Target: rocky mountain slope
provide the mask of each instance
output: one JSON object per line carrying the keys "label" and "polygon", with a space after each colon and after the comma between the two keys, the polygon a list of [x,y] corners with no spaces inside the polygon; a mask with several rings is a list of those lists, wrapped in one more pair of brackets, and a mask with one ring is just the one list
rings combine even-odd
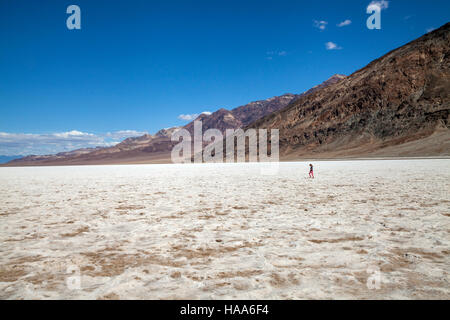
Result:
{"label": "rocky mountain slope", "polygon": [[170,139],[171,134],[179,128],[176,127],[168,129],[162,129],[154,135],[146,134],[142,136],[128,138],[116,145],[111,147],[105,147],[78,149],[68,152],[64,152],[53,155],[32,155],[11,161],[6,165],[15,166],[58,165],[104,164],[112,164],[125,162],[136,163],[149,161],[154,162],[166,162],[170,151],[175,144]]}
{"label": "rocky mountain slope", "polygon": [[[224,133],[226,129],[238,129],[250,124],[260,118],[283,108],[302,95],[290,94],[283,94],[285,95],[273,97],[265,100],[257,101],[229,110],[222,108],[211,114],[202,114],[195,120],[202,121],[202,127],[203,131],[213,128],[218,129]],[[193,133],[194,121],[184,126],[192,135]]]}
{"label": "rocky mountain slope", "polygon": [[[181,127],[172,127],[174,128],[163,129],[159,131],[154,135],[147,134],[142,136],[129,138],[114,146],[102,148],[91,148],[79,149],[68,152],[64,152],[53,155],[33,155],[11,161],[8,165],[65,165],[84,164],[119,163],[164,162],[170,162],[170,153],[173,146],[177,143],[171,141],[171,135]],[[211,114],[202,114],[194,120],[202,120],[202,126],[203,132],[211,128],[215,128],[225,132],[226,129],[236,129],[241,128],[260,118],[285,107],[306,93],[298,95],[294,94],[286,94],[264,100],[256,101],[236,108],[230,111],[222,108]],[[336,75],[321,84],[307,91],[309,93],[339,81],[346,76]],[[193,134],[194,121],[183,127]]]}
{"label": "rocky mountain slope", "polygon": [[[336,83],[347,77],[344,75],[340,75],[336,74],[320,84],[301,94],[292,94],[288,93],[283,95],[274,97],[264,100],[257,101],[235,108],[231,110],[221,109],[209,115],[205,114],[200,115],[196,120],[202,121],[203,132],[211,128],[219,129],[224,134],[226,129],[236,129],[245,127],[265,116],[282,109],[299,98]],[[193,121],[184,127],[193,135]]]}
{"label": "rocky mountain slope", "polygon": [[425,35],[420,38],[392,51],[342,80],[312,93],[301,97],[286,108],[265,117],[248,126],[254,128],[276,128],[280,130],[280,151],[283,159],[292,159],[318,157],[322,158],[366,156],[429,156],[450,155],[449,113],[450,109],[450,69],[449,52],[450,22],[439,29]]}

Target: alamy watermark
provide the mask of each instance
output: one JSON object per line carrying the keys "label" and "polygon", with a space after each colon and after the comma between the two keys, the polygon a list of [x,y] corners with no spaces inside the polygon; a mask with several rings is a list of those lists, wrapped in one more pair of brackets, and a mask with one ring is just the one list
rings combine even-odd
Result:
{"label": "alamy watermark", "polygon": [[371,30],[376,29],[381,29],[381,13],[382,9],[384,9],[388,8],[389,2],[390,1],[385,0],[382,0],[378,1],[372,1],[367,7],[366,12],[367,14],[371,14],[368,18],[366,22],[366,24],[367,28]]}
{"label": "alamy watermark", "polygon": [[67,268],[66,273],[70,276],[66,277],[66,285],[69,290],[81,290],[81,274],[80,269],[78,266],[74,265],[69,265]]}
{"label": "alamy watermark", "polygon": [[69,7],[68,5],[66,12],[68,14],[72,14],[67,18],[66,23],[66,25],[69,30],[73,30],[75,29],[80,30],[81,28],[81,10],[79,6],[75,5],[70,5]]}
{"label": "alamy watermark", "polygon": [[[260,162],[270,165],[263,168],[264,173],[270,174],[274,173],[278,170],[279,156],[279,129],[271,129],[270,136],[270,140],[268,140],[268,129],[248,129],[244,131],[243,129],[225,129],[225,138],[221,131],[217,129],[208,129],[203,134],[202,121],[194,121],[193,137],[187,129],[181,129],[177,131],[172,135],[171,140],[179,143],[173,147],[171,154],[171,159],[173,163],[219,163],[247,162]],[[268,141],[270,141],[270,153],[269,148]]]}
{"label": "alamy watermark", "polygon": [[368,266],[367,270],[366,271],[369,276],[366,282],[366,285],[369,290],[377,290],[381,288],[382,277],[380,269],[378,266]]}
{"label": "alamy watermark", "polygon": [[[382,9],[386,9],[389,5],[389,1],[385,0],[381,0],[377,1],[373,1],[367,6],[366,11],[367,14],[372,14],[368,18],[366,22],[367,28],[371,30],[376,29],[381,29],[381,13]],[[77,5],[69,5],[66,10],[66,13],[71,15],[66,19],[66,25],[69,30],[81,30],[81,8]]]}

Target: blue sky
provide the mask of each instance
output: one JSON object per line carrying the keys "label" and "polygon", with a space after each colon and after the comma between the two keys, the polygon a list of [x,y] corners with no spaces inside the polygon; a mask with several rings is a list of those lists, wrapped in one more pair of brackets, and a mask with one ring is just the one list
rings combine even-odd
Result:
{"label": "blue sky", "polygon": [[[450,2],[441,0],[425,1],[400,0],[384,1],[381,16],[381,30],[368,30],[366,9],[371,1],[308,1],[218,0],[200,1],[74,0],[68,1],[42,0],[38,1],[0,0],[0,155],[51,153],[81,147],[113,144],[127,137],[187,123],[189,115],[225,108],[231,109],[249,102],[287,93],[300,93],[338,73],[348,75],[380,56],[448,22]],[[66,26],[66,7],[76,3],[81,9],[81,30],[68,30]]]}

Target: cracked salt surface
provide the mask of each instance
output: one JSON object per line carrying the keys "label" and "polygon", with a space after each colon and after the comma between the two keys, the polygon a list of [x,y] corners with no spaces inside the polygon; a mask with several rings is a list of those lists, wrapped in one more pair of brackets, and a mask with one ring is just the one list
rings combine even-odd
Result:
{"label": "cracked salt surface", "polygon": [[308,179],[308,163],[281,163],[277,175],[261,175],[260,164],[148,165],[5,168],[0,169],[0,298],[6,299],[319,299],[450,298],[449,269],[450,197],[450,160],[378,160],[374,161],[332,161],[314,162],[316,179]]}

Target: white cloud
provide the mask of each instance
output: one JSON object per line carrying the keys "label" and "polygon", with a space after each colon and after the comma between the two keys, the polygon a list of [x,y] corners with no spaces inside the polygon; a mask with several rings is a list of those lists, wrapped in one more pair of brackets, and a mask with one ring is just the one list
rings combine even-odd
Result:
{"label": "white cloud", "polygon": [[287,51],[282,50],[280,51],[267,51],[266,54],[266,58],[267,60],[271,60],[275,57],[273,56],[281,56],[279,57],[285,56],[287,55]]}
{"label": "white cloud", "polygon": [[337,44],[330,41],[330,42],[325,43],[326,49],[329,50],[339,50],[343,48],[337,45]]}
{"label": "white cloud", "polygon": [[121,131],[112,132],[108,132],[106,135],[106,137],[116,140],[122,140],[131,137],[136,137],[141,136],[148,133],[149,132],[145,132],[133,130],[119,130]]}
{"label": "white cloud", "polygon": [[191,121],[196,119],[199,115],[203,114],[207,115],[211,115],[211,112],[207,111],[205,111],[199,114],[180,114],[178,117],[178,119],[186,121]]}
{"label": "white cloud", "polygon": [[378,1],[373,1],[368,5],[367,10],[370,11],[383,10],[388,8],[389,6],[389,1],[385,0],[382,0]]}
{"label": "white cloud", "polygon": [[347,26],[351,24],[352,22],[352,21],[348,19],[346,20],[345,20],[342,22],[336,25],[339,27]]}
{"label": "white cloud", "polygon": [[178,117],[178,119],[186,121],[191,121],[198,117],[198,114],[180,114]]}
{"label": "white cloud", "polygon": [[426,31],[427,33],[431,32],[435,30],[435,28],[431,27],[429,28],[427,28]]}
{"label": "white cloud", "polygon": [[314,20],[314,27],[315,27],[323,31],[324,30],[325,30],[328,23],[327,21],[322,21],[324,20],[318,21],[320,20]]}
{"label": "white cloud", "polygon": [[114,145],[126,138],[136,136],[140,136],[147,133],[133,130],[125,130],[102,134],[94,134],[73,130],[66,132],[35,134],[19,133],[12,133],[0,132],[0,155],[27,155],[34,154],[36,155],[51,154],[83,148],[106,147]]}
{"label": "white cloud", "polygon": [[76,130],[72,130],[72,131],[60,133],[54,133],[53,135],[56,137],[62,138],[66,138],[83,137],[90,137],[94,136],[93,134],[81,132]]}

